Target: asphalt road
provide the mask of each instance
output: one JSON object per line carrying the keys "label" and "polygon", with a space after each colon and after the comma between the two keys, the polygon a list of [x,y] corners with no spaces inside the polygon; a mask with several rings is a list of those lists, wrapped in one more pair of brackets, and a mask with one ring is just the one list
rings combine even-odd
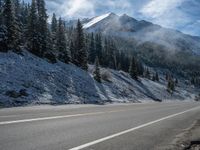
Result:
{"label": "asphalt road", "polygon": [[42,106],[18,108],[0,109],[0,150],[65,150],[69,149],[74,150],[84,149],[91,150],[147,150],[166,149],[168,145],[172,142],[176,135],[180,133],[191,125],[195,120],[200,119],[200,103],[191,102],[185,103],[175,102],[177,103],[160,103],[138,104],[127,104],[115,105],[97,106],[89,105],[79,106],[81,105],[73,106]]}

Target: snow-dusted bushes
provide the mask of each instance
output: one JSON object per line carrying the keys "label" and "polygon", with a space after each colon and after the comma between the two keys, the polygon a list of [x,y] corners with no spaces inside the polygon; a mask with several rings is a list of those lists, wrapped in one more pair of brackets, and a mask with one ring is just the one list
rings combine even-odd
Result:
{"label": "snow-dusted bushes", "polygon": [[101,74],[102,81],[103,80],[109,82],[113,81],[112,80],[111,73],[110,75],[109,71],[105,70],[103,70]]}

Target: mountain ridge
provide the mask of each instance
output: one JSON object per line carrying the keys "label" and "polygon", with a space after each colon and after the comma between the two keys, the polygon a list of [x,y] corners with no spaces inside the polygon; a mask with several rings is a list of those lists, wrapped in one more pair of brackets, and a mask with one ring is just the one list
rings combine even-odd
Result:
{"label": "mountain ridge", "polygon": [[[139,41],[146,42],[155,42],[162,45],[166,46],[166,47],[174,50],[192,52],[195,54],[200,55],[200,37],[190,35],[182,33],[182,32],[174,29],[166,28],[163,27],[159,25],[143,20],[138,20],[126,14],[119,16],[113,13],[107,13],[107,16],[103,15],[92,18],[91,21],[87,22],[83,24],[84,29],[89,32],[100,32],[106,35],[111,35],[125,38],[129,38],[132,37]],[[96,19],[100,17],[104,16],[103,19],[99,20]],[[94,22],[94,20],[97,20],[94,24],[90,22]]]}

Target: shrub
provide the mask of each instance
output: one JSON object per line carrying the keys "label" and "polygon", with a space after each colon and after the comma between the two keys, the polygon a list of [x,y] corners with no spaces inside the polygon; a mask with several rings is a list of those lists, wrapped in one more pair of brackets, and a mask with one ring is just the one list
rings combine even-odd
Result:
{"label": "shrub", "polygon": [[53,64],[57,62],[56,57],[53,53],[47,53],[46,52],[45,57],[49,62]]}
{"label": "shrub", "polygon": [[18,98],[23,96],[27,97],[29,95],[26,90],[27,89],[22,89],[18,92],[14,90],[7,91],[5,94],[6,96],[14,98]]}
{"label": "shrub", "polygon": [[111,78],[112,80],[111,75],[108,71],[102,71],[101,76],[102,80],[106,81],[111,82]]}

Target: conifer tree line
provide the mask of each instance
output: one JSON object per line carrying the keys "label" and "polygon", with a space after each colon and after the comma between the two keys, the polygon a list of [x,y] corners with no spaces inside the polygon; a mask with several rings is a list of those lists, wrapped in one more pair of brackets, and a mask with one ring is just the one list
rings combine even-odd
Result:
{"label": "conifer tree line", "polygon": [[172,92],[174,92],[176,87],[178,84],[178,79],[173,77],[174,76],[168,73],[166,73],[165,78],[168,83],[167,86],[167,91],[172,94],[174,93]]}
{"label": "conifer tree line", "polygon": [[45,7],[45,0],[32,0],[31,4],[23,2],[19,0],[0,0],[0,51],[2,52],[13,51],[20,54],[22,50],[25,49],[29,51],[33,54],[37,56],[48,60],[53,63],[55,63],[59,60],[65,63],[72,63],[81,68],[87,71],[88,67],[88,64],[96,64],[96,78],[100,78],[98,74],[100,70],[98,69],[100,66],[118,70],[122,70],[129,73],[133,79],[137,79],[138,75],[143,75],[144,71],[143,65],[134,57],[134,54],[127,54],[117,48],[114,40],[112,40],[112,37],[106,37],[101,35],[101,33],[85,33],[80,20],[77,21],[76,27],[66,27],[64,22],[61,18],[57,18],[55,13],[52,16],[51,23],[48,23],[48,18],[47,11]]}
{"label": "conifer tree line", "polygon": [[[114,40],[110,37],[102,36],[101,33],[91,33],[86,35],[86,39],[87,39],[86,43],[88,51],[88,61],[90,64],[94,64],[95,62],[95,58],[98,57],[99,62],[100,66],[105,67],[106,67],[117,70],[122,70],[129,73],[135,70],[135,76],[143,75],[144,73],[144,68],[142,63],[135,58],[133,53],[130,53],[130,54],[123,51],[120,51],[117,47]],[[130,69],[130,68],[133,63],[135,64],[132,68],[133,70]]]}
{"label": "conifer tree line", "polygon": [[[31,4],[28,4],[19,0],[0,0],[0,45],[0,51],[3,52],[12,51],[20,53],[22,49],[26,49],[38,57],[45,58],[52,62],[56,62],[57,59],[66,63],[71,62],[71,55],[70,50],[67,44],[66,29],[64,22],[61,18],[57,19],[54,13],[53,16],[51,25],[49,25],[45,5],[45,0],[32,0]],[[79,24],[77,24],[75,48],[77,50],[75,60],[73,60],[77,66],[81,67],[87,71],[87,55],[86,50],[84,46],[84,36],[82,26],[79,21]]]}

